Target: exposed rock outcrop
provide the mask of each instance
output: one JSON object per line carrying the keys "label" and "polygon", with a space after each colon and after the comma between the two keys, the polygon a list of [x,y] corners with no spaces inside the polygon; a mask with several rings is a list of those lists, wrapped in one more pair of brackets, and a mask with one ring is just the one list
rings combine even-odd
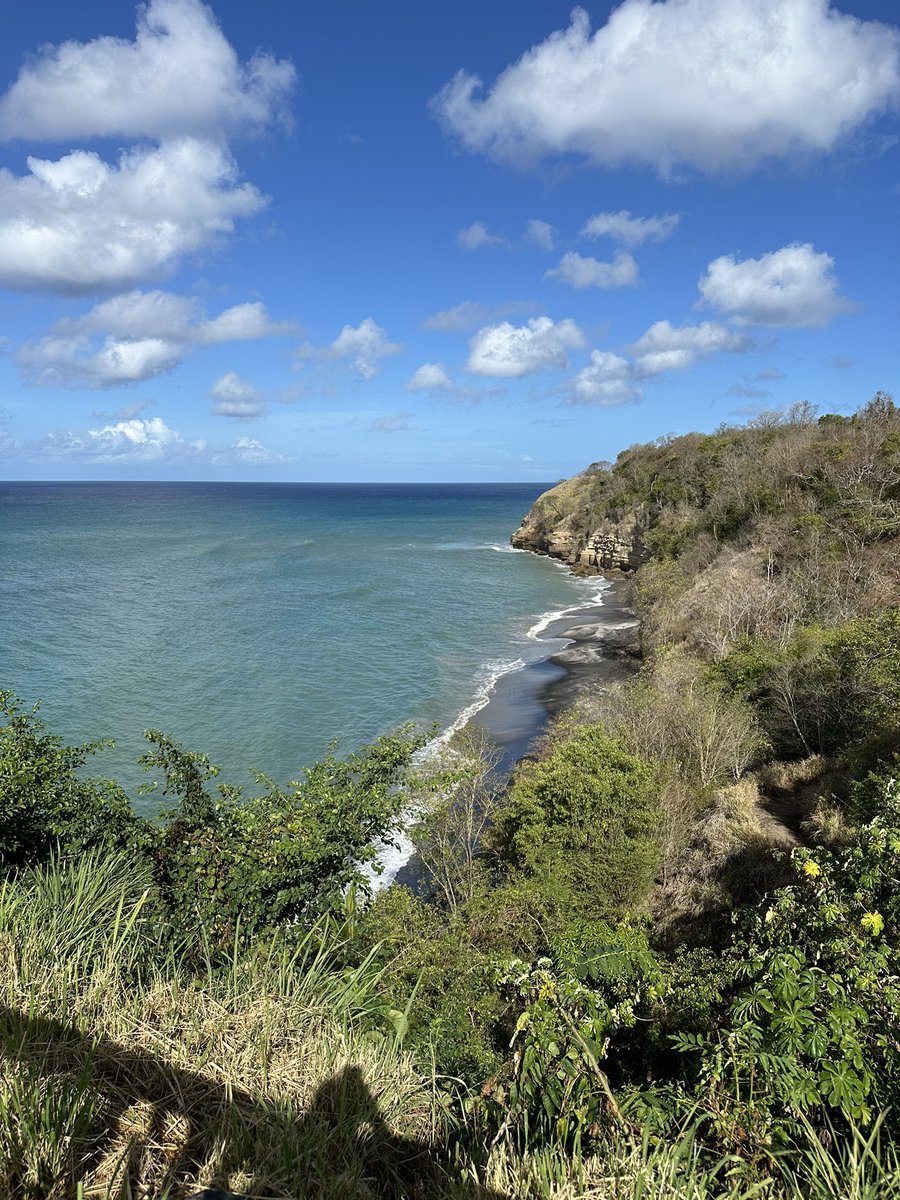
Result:
{"label": "exposed rock outcrop", "polygon": [[600,512],[585,511],[577,477],[557,486],[539,497],[511,539],[512,546],[557,558],[567,563],[576,574],[622,573],[629,574],[636,570],[645,557],[642,535],[644,524],[641,512],[631,512],[616,520]]}

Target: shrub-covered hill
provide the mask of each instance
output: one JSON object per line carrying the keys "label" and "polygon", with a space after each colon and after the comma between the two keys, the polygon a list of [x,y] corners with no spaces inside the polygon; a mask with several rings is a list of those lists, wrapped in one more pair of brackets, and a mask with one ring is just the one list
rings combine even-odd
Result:
{"label": "shrub-covered hill", "polygon": [[669,775],[665,870],[655,901],[663,927],[682,920],[702,937],[710,930],[695,923],[699,910],[708,916],[756,893],[778,875],[768,850],[842,838],[856,816],[848,799],[854,783],[900,748],[900,409],[882,392],[852,416],[820,415],[809,405],[759,417],[743,428],[723,427],[712,435],[690,434],[629,447],[612,464],[598,463],[540,496],[513,539],[515,544],[561,557],[582,571],[625,570],[631,575],[633,600],[641,621],[645,665],[640,678],[617,694],[587,697],[580,714],[625,738],[632,749],[665,765]]}
{"label": "shrub-covered hill", "polygon": [[584,569],[633,568],[648,560],[678,561],[685,581],[731,561],[737,553],[749,553],[735,581],[757,577],[756,560],[761,560],[768,583],[778,578],[777,607],[771,601],[763,614],[751,612],[727,638],[754,630],[753,621],[830,620],[889,603],[893,599],[892,540],[900,534],[900,413],[886,394],[880,393],[854,416],[820,415],[808,405],[796,406],[786,414],[765,414],[743,428],[721,427],[715,434],[667,437],[622,451],[614,464],[598,463],[540,496],[513,539],[517,545],[561,556]]}
{"label": "shrub-covered hill", "polygon": [[[9,694],[0,693],[0,1197],[27,1200],[85,1197],[180,1200],[207,1184],[257,1197],[659,1200],[886,1200],[900,1193],[900,574],[900,414],[883,394],[853,417],[818,417],[808,408],[734,428],[635,447],[542,496],[516,537],[520,544],[575,559],[581,570],[627,568],[642,627],[643,667],[619,685],[586,692],[507,780],[498,778],[490,749],[463,737],[425,764],[408,729],[342,759],[332,755],[285,788],[262,775],[252,796],[219,782],[209,761],[152,730],[144,763],[173,806],[155,822],[138,819],[118,785],[86,776],[91,747],[67,747]],[[369,897],[360,867],[409,815],[425,877],[415,892],[396,886]]]}

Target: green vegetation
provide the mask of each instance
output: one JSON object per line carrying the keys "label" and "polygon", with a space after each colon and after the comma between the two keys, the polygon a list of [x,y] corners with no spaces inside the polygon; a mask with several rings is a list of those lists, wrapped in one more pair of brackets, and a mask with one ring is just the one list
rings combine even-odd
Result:
{"label": "green vegetation", "polygon": [[[489,748],[457,736],[438,759],[414,754],[423,740],[407,729],[343,759],[332,755],[285,789],[260,775],[257,796],[218,783],[210,762],[151,730],[144,763],[175,807],[153,822],[136,818],[117,785],[85,777],[92,746],[68,748],[6,694],[0,731],[0,1195],[16,1198],[183,1196],[208,1183],[263,1197],[496,1197],[721,1200],[886,1200],[900,1190],[900,412],[882,393],[853,417],[818,416],[807,406],[737,428],[634,447],[540,498],[533,520],[584,538],[608,522],[638,530],[642,563],[630,585],[642,623],[643,667],[628,683],[585,695],[506,782],[498,779]],[[426,877],[415,893],[397,886],[370,896],[363,867],[407,814]]]}

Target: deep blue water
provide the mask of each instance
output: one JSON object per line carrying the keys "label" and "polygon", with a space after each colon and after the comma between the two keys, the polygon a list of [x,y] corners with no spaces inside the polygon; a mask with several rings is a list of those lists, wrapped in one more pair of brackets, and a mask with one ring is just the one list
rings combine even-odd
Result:
{"label": "deep blue water", "polygon": [[548,653],[528,632],[544,614],[585,601],[595,589],[544,558],[510,550],[507,538],[544,485],[337,485],[0,483],[0,683],[30,702],[41,698],[44,721],[70,741],[115,737],[118,746],[95,761],[95,772],[119,778],[133,795],[142,775],[136,765],[145,727],[158,727],[222,765],[221,780],[248,785],[255,768],[284,783],[327,751],[332,738],[347,751],[408,719],[449,725],[482,699],[498,674]]}

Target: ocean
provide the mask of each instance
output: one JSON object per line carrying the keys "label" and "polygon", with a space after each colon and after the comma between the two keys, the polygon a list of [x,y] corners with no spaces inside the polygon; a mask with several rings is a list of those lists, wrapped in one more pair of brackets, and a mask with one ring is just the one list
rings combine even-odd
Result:
{"label": "ocean", "polygon": [[137,795],[144,728],[160,728],[221,766],[220,780],[253,789],[255,770],[285,784],[336,745],[345,753],[406,721],[457,727],[500,693],[507,716],[522,702],[518,684],[559,646],[538,637],[553,615],[596,599],[599,580],[577,580],[556,562],[510,548],[508,538],[545,484],[373,485],[168,483],[0,483],[0,685],[29,703],[40,700],[45,723],[70,743],[113,737],[117,745],[94,758],[90,773],[115,778],[126,787],[139,811],[152,813],[161,801]]}

